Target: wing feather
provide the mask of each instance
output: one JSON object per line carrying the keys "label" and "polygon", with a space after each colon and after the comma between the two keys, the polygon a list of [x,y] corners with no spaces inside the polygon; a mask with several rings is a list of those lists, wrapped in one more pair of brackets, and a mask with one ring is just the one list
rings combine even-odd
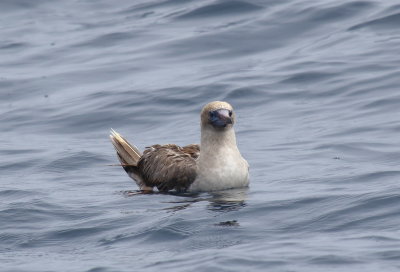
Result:
{"label": "wing feather", "polygon": [[199,154],[199,145],[190,145],[182,147],[171,144],[167,145],[153,145],[145,150],[138,164],[138,169],[144,183],[150,187],[156,186],[161,191],[166,191],[174,189],[178,191],[185,191],[196,178],[196,160]]}

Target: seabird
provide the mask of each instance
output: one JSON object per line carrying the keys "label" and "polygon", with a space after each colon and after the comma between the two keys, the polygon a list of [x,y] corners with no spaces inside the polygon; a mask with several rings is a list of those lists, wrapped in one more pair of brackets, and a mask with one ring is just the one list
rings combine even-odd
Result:
{"label": "seabird", "polygon": [[247,162],[241,155],[237,146],[235,132],[233,128],[235,121],[235,114],[232,107],[228,102],[214,101],[204,106],[201,112],[201,145],[193,144],[181,147],[173,144],[161,145],[154,145],[146,148],[142,154],[136,146],[131,144],[118,133],[112,130],[110,137],[122,166],[127,173],[137,184],[142,191],[152,191],[154,187],[163,192],[173,190],[184,192],[214,191],[249,186],[249,166]]}

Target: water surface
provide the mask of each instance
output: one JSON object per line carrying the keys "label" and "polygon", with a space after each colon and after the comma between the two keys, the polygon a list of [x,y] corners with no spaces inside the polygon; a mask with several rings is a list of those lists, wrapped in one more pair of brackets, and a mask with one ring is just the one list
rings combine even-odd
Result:
{"label": "water surface", "polygon": [[[51,1],[6,0],[0,2],[0,171],[0,271],[187,271],[398,271],[400,267],[400,159],[399,124],[400,34],[399,30],[400,6],[396,1],[313,1],[297,0],[275,1],[181,1],[177,0],[127,1]],[[137,188],[120,167],[106,166],[118,162],[107,136],[111,126],[142,149],[151,144],[175,143],[182,145],[199,142],[199,112],[202,106],[211,100],[226,100],[235,106],[238,119],[236,126],[239,147],[251,168],[251,188],[193,195],[156,194],[148,195],[131,194]]]}

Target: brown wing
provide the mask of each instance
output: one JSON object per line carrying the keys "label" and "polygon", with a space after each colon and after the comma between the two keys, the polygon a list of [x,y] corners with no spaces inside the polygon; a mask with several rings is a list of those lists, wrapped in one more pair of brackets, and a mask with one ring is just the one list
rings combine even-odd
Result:
{"label": "brown wing", "polygon": [[196,178],[196,161],[195,161],[199,154],[199,145],[190,145],[182,147],[171,144],[167,145],[154,145],[146,149],[138,163],[138,169],[143,182],[147,186],[151,187],[156,186],[161,191],[166,191],[174,189],[178,191],[185,191]]}

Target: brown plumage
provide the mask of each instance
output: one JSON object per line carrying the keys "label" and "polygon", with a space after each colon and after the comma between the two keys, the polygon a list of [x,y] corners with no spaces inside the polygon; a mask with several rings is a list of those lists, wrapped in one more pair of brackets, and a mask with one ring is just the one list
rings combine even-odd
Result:
{"label": "brown plumage", "polygon": [[122,166],[129,176],[136,181],[139,187],[143,190],[151,190],[154,186],[160,191],[167,191],[171,190],[182,191],[186,191],[196,177],[196,164],[195,160],[198,158],[200,150],[199,145],[193,144],[182,147],[173,144],[161,145],[153,145],[146,148],[142,156],[136,146],[130,144],[119,134],[112,130],[110,137]]}
{"label": "brown plumage", "polygon": [[154,145],[144,151],[143,155],[139,161],[137,167],[141,174],[142,180],[145,180],[146,185],[151,187],[155,186],[160,191],[168,191],[174,189],[178,191],[186,191],[187,189],[196,178],[196,164],[195,160],[199,154],[199,145],[191,145],[182,147],[172,144],[168,144],[166,145]]}

